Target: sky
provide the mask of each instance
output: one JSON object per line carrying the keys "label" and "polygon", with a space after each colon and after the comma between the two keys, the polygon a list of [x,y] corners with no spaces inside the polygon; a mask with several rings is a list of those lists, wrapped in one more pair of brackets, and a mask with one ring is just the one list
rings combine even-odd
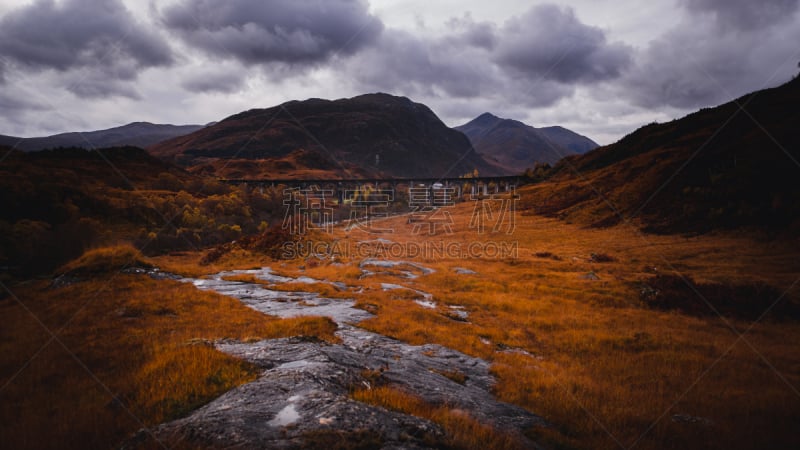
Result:
{"label": "sky", "polygon": [[429,106],[448,126],[460,125],[485,112],[540,126],[560,125],[608,145],[646,123],[668,121],[704,107],[716,105],[746,93],[786,82],[800,71],[800,0],[554,0],[550,1],[464,0],[156,0],[0,0],[0,134],[28,137],[108,128],[136,121],[181,124],[205,124],[248,109],[271,107],[290,100],[313,98],[338,99],[376,91],[402,95]]}

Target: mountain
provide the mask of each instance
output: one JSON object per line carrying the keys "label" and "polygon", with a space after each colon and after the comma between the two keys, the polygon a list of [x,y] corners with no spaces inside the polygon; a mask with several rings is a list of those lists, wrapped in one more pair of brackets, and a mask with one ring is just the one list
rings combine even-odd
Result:
{"label": "mountain", "polygon": [[538,163],[554,164],[564,156],[584,153],[599,146],[590,139],[559,126],[536,128],[515,120],[499,118],[487,112],[467,123],[454,128],[466,134],[478,153],[489,159],[495,160],[510,173],[519,173],[528,168],[532,168]]}
{"label": "mountain", "polygon": [[502,173],[501,169],[490,163],[476,153],[466,136],[449,128],[425,105],[413,102],[407,98],[378,93],[337,100],[310,99],[303,101],[291,101],[271,108],[250,110],[229,117],[213,125],[190,134],[157,144],[147,149],[154,155],[188,168],[192,171],[233,178],[256,177],[291,178],[352,178],[376,176],[399,177],[425,177],[458,176],[478,170],[480,174],[490,175]]}
{"label": "mountain", "polygon": [[146,147],[168,139],[187,134],[204,127],[200,125],[183,125],[179,126],[166,124],[154,124],[146,122],[134,122],[123,126],[102,130],[83,132],[70,132],[45,137],[23,138],[0,135],[0,144],[24,151],[34,151],[62,147],[101,148],[106,147],[127,146]]}
{"label": "mountain", "polygon": [[659,232],[704,232],[719,228],[754,227],[773,230],[800,229],[800,128],[800,77],[781,86],[754,92],[717,107],[706,108],[671,122],[644,126],[615,143],[579,156],[567,157],[553,168],[549,180],[524,190],[523,201],[526,208],[578,222],[598,226],[612,225],[621,221],[620,215],[648,231]]}

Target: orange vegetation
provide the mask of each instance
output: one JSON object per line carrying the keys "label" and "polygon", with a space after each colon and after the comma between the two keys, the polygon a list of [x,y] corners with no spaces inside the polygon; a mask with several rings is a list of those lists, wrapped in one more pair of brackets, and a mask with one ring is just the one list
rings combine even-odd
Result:
{"label": "orange vegetation", "polygon": [[481,423],[470,416],[468,412],[458,409],[453,409],[443,405],[431,405],[423,399],[393,387],[387,386],[380,386],[367,389],[360,389],[351,393],[354,399],[427,419],[439,424],[444,430],[449,440],[448,444],[456,448],[472,449],[499,450],[522,448],[521,443],[512,436],[504,434],[489,426]]}
{"label": "orange vegetation", "polygon": [[[4,325],[0,329],[0,405],[0,440],[6,448],[106,448],[114,446],[137,429],[181,416],[237,385],[255,378],[258,372],[255,367],[217,351],[209,343],[215,339],[230,338],[247,340],[298,335],[316,336],[331,341],[336,326],[327,318],[276,319],[253,311],[235,300],[215,293],[198,291],[192,285],[173,281],[155,281],[146,276],[107,272],[88,280],[61,287],[51,287],[47,281],[37,281],[8,287],[10,294],[0,301]],[[90,267],[106,264],[127,253],[127,247],[90,252],[80,260]],[[84,266],[75,262],[76,270]]]}
{"label": "orange vegetation", "polygon": [[[415,260],[438,271],[412,280],[393,281],[433,294],[437,309],[427,309],[403,299],[398,291],[383,292],[374,286],[385,278],[365,278],[359,304],[378,315],[362,323],[363,327],[415,344],[436,343],[490,360],[497,380],[495,391],[499,398],[525,407],[553,423],[555,428],[531,430],[532,435],[547,446],[574,448],[772,448],[796,448],[800,443],[796,430],[800,424],[800,347],[794,344],[800,337],[800,323],[771,313],[755,322],[730,316],[718,317],[712,310],[699,317],[672,311],[652,310],[640,297],[640,291],[657,273],[690,276],[699,283],[715,283],[737,292],[737,286],[770,286],[777,293],[787,292],[780,305],[798,298],[797,275],[800,271],[800,251],[796,242],[760,241],[741,234],[721,233],[693,237],[643,235],[633,228],[588,229],[537,216],[518,216],[515,232],[478,234],[468,228],[471,209],[464,205],[451,209],[455,221],[452,235],[412,236],[402,218],[387,222],[396,232],[386,238],[399,243],[498,241],[518,242],[518,258],[472,259],[419,257]],[[461,305],[469,314],[468,323],[448,319],[446,305]],[[705,302],[690,292],[686,301],[707,309]],[[465,267],[478,272],[474,275],[457,274],[453,267]],[[347,239],[362,240],[369,236],[360,232],[349,232]],[[770,301],[751,308],[766,311]]]}

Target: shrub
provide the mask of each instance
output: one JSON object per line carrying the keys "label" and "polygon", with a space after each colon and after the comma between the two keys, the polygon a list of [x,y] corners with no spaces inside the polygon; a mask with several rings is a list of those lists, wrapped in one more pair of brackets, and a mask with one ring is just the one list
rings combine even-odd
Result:
{"label": "shrub", "polygon": [[800,318],[800,308],[788,298],[781,296],[781,292],[773,286],[760,282],[742,284],[696,283],[692,278],[673,275],[658,275],[639,285],[640,299],[651,307],[664,310],[679,310],[690,315],[703,316],[714,316],[716,311],[720,314],[752,320],[757,319],[769,308],[770,317],[781,319],[789,318],[794,319]]}
{"label": "shrub", "polygon": [[122,270],[127,267],[152,267],[153,265],[143,256],[139,250],[129,244],[123,244],[119,245],[92,249],[87,251],[78,258],[62,266],[58,271],[60,273],[68,273],[72,275],[90,275],[106,273]]}

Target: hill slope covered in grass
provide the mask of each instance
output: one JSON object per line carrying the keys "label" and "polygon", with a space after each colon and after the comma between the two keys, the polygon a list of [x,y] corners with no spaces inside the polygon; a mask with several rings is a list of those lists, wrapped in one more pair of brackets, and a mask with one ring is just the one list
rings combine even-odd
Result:
{"label": "hill slope covered in grass", "polygon": [[251,191],[246,188],[228,186],[211,179],[194,175],[156,158],[139,148],[123,147],[91,151],[69,148],[27,153],[15,151],[9,154],[0,166],[0,256],[1,273],[9,272],[25,275],[44,273],[79,255],[86,249],[98,245],[130,240],[149,254],[172,250],[190,249],[229,241],[264,228],[266,223],[280,219],[282,212],[282,194],[277,190]]}
{"label": "hill slope covered in grass", "polygon": [[411,177],[457,176],[477,171],[486,175],[498,174],[500,170],[476,153],[468,139],[461,133],[449,128],[426,106],[401,97],[378,93],[337,100],[310,99],[303,101],[291,101],[271,108],[250,110],[229,117],[213,125],[191,134],[160,143],[148,149],[152,154],[195,171],[231,178],[251,178],[256,176],[280,178],[291,178],[299,172],[307,172],[308,178]]}
{"label": "hill slope covered in grass", "polygon": [[496,161],[510,174],[518,174],[527,168],[533,168],[538,164],[554,164],[564,156],[584,153],[598,147],[594,141],[565,128],[557,126],[537,128],[515,120],[499,118],[489,113],[484,113],[471,121],[455,128],[467,135],[478,153],[490,160]]}
{"label": "hill slope covered in grass", "polygon": [[535,212],[553,215],[597,226],[608,226],[624,220],[636,220],[647,230],[655,232],[709,231],[718,228],[754,227],[781,230],[800,227],[800,129],[800,78],[780,86],[751,93],[717,107],[704,109],[672,122],[644,126],[613,144],[599,148],[584,155],[567,157],[554,167],[547,182],[528,188],[524,193],[524,205]]}

